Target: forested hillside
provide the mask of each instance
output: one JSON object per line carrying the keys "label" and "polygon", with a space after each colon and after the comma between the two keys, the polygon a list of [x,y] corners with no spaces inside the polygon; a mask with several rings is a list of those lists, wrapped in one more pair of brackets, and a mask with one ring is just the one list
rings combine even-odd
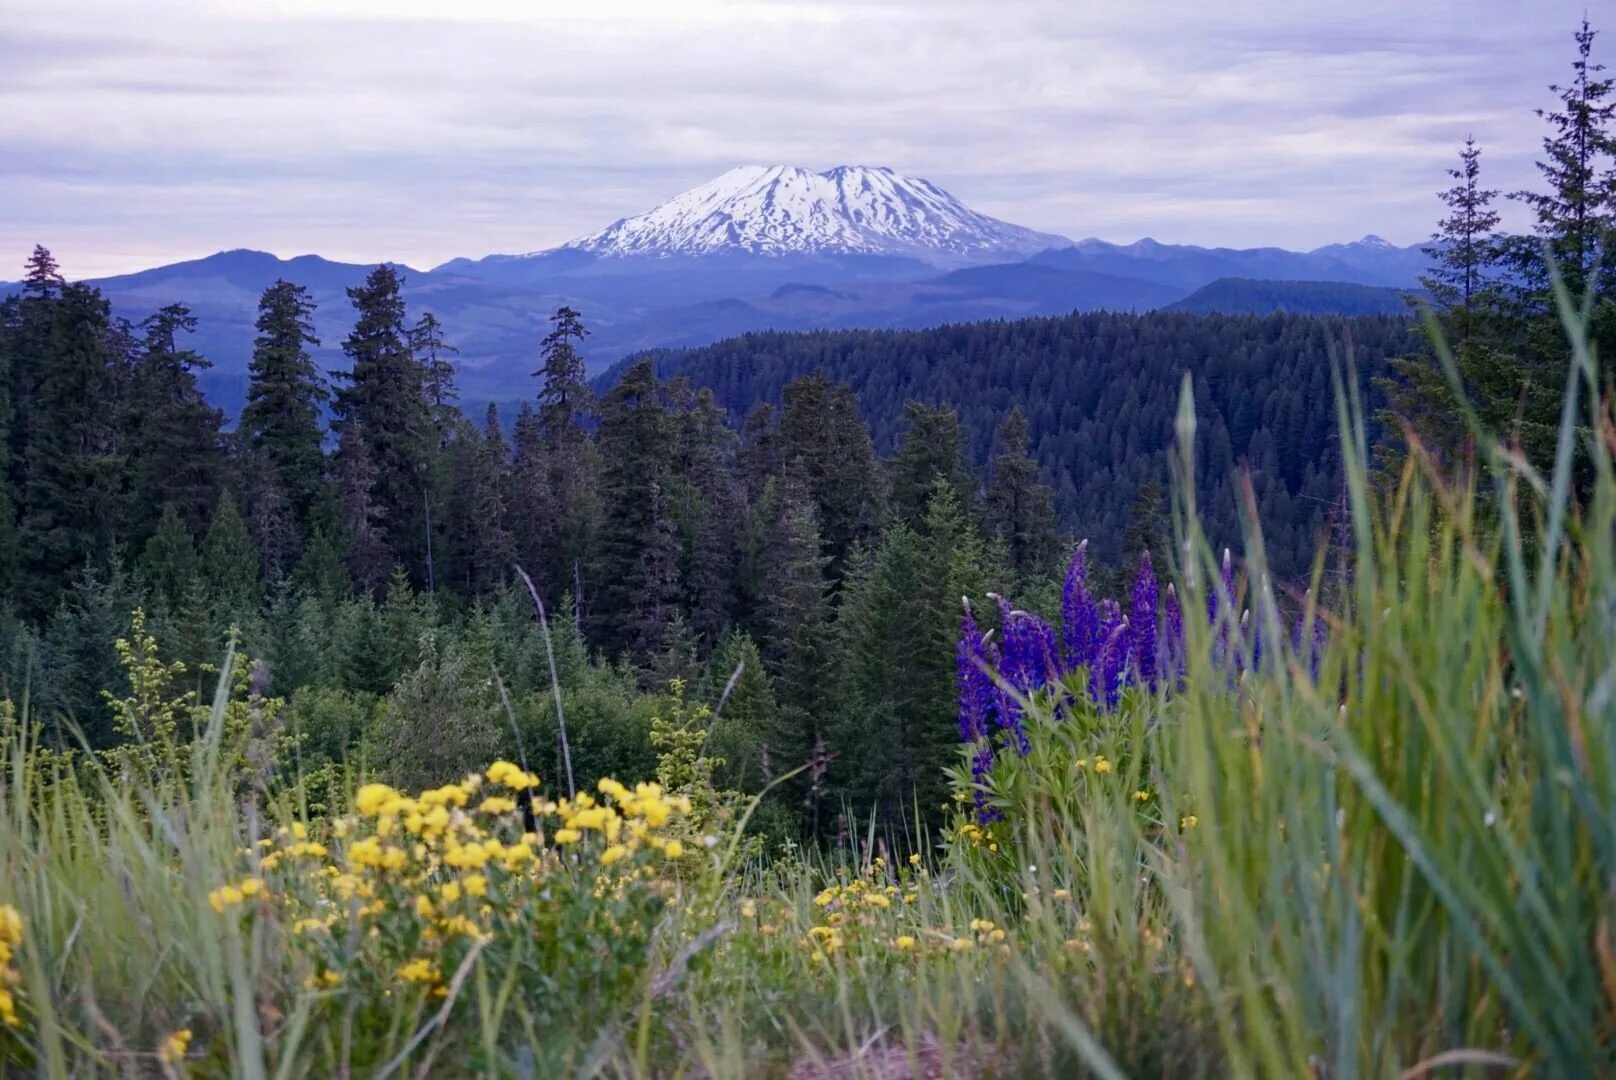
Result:
{"label": "forested hillside", "polygon": [[968,461],[984,462],[1001,447],[995,433],[1007,413],[1018,409],[1027,423],[1028,451],[1052,490],[1060,526],[1087,538],[1101,560],[1114,561],[1137,547],[1168,477],[1166,459],[1181,379],[1193,375],[1200,430],[1198,497],[1215,540],[1232,543],[1238,535],[1237,492],[1242,466],[1248,466],[1274,564],[1288,574],[1302,574],[1341,495],[1330,370],[1333,357],[1352,361],[1365,383],[1389,372],[1389,361],[1412,348],[1414,324],[1403,317],[1228,316],[1157,312],[1145,314],[1084,313],[1066,317],[954,325],[920,331],[753,334],[688,352],[658,354],[657,371],[712,391],[718,403],[739,415],[759,402],[778,403],[789,382],[817,372],[851,388],[878,452],[891,453],[911,427],[910,401],[950,408],[959,414]]}
{"label": "forested hillside", "polygon": [[1339,503],[1329,357],[1349,344],[1365,374],[1377,374],[1408,332],[1401,320],[1089,315],[909,332],[753,336],[690,354],[632,363],[597,394],[586,382],[578,347],[588,331],[577,311],[557,311],[539,353],[533,396],[505,426],[490,408],[477,424],[458,410],[448,329],[407,309],[394,268],[379,267],[349,292],[351,328],[341,344],[351,367],[332,387],[311,357],[313,301],[300,285],[279,281],[262,294],[245,410],[231,431],[197,386],[208,361],[186,346],[195,318],[173,304],[135,326],[116,318],[95,288],[65,282],[42,247],[31,257],[23,290],[0,309],[7,457],[0,494],[3,696],[27,697],[57,742],[108,746],[120,738],[100,692],[119,680],[113,645],[139,608],[166,655],[185,662],[199,692],[232,627],[291,716],[314,763],[357,757],[427,783],[454,760],[532,746],[553,775],[557,731],[533,608],[515,568],[529,571],[546,605],[580,772],[640,774],[650,766],[647,725],[678,679],[711,702],[739,669],[718,730],[731,781],[747,790],[815,761],[777,800],[780,827],[823,831],[822,810],[846,804],[896,813],[905,793],[937,794],[952,747],[952,642],[960,597],[995,591],[1047,598],[1073,541],[1090,537],[1097,583],[1115,588],[1144,551],[1168,557],[1165,450],[1182,373],[1192,372],[1205,426],[1200,483],[1215,532],[1235,536],[1237,466],[1247,463],[1278,568],[1300,574]]}

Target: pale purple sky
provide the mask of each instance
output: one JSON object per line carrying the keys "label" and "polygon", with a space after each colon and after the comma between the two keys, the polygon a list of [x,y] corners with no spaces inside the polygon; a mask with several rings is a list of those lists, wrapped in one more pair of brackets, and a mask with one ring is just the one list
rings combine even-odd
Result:
{"label": "pale purple sky", "polygon": [[[1423,240],[1438,212],[1433,195],[1467,132],[1483,143],[1489,183],[1507,189],[1531,183],[1549,82],[1566,79],[1583,2],[1529,0],[438,0],[5,0],[0,62],[0,278],[13,278],[34,242],[47,243],[73,277],[122,272],[235,247],[430,266],[453,256],[544,249],[650,207],[737,164],[882,165],[932,180],[983,212],[1069,237],[1305,248],[1376,232],[1399,244]],[[1616,19],[1595,50],[1616,65]]]}

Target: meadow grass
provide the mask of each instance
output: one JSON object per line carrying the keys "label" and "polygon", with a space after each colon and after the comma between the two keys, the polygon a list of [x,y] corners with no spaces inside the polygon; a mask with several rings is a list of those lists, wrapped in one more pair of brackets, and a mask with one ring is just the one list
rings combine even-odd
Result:
{"label": "meadow grass", "polygon": [[[1153,693],[1133,687],[1114,711],[1092,706],[1076,684],[1027,699],[1028,755],[1003,755],[992,776],[999,822],[976,823],[965,764],[948,829],[869,830],[840,848],[767,859],[739,840],[737,823],[663,791],[634,803],[602,791],[603,816],[576,802],[545,806],[535,831],[501,804],[496,773],[435,796],[369,791],[314,815],[300,783],[246,781],[231,746],[229,680],[182,750],[154,767],[71,762],[40,749],[14,713],[0,755],[0,904],[16,908],[22,931],[3,959],[17,1021],[0,1035],[7,1074],[664,1076],[1147,1075],[1276,1076],[1609,1075],[1616,1070],[1616,893],[1616,430],[1579,314],[1563,301],[1573,354],[1555,471],[1540,477],[1487,433],[1476,432],[1481,471],[1454,477],[1417,452],[1394,484],[1371,491],[1365,418],[1344,371],[1339,392],[1351,539],[1321,557],[1305,596],[1277,595],[1252,526],[1235,595],[1218,596],[1216,619],[1187,618],[1181,675]],[[1199,531],[1191,485],[1180,485],[1176,581],[1186,612],[1205,612],[1220,582],[1217,557]],[[1193,470],[1193,414],[1187,387],[1178,425],[1182,475]],[[487,865],[451,865],[450,851],[494,839]],[[456,822],[433,829],[409,818],[441,804]],[[459,892],[475,875],[486,880],[475,903]]]}

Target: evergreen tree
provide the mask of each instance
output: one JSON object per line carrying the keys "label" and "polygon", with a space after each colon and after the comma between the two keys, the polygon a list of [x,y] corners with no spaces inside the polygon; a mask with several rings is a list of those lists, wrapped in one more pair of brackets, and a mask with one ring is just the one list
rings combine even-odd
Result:
{"label": "evergreen tree", "polygon": [[534,374],[541,380],[536,420],[539,439],[539,457],[543,464],[542,497],[544,510],[536,543],[536,566],[529,566],[530,574],[537,570],[553,600],[577,584],[581,563],[592,547],[599,514],[598,489],[600,468],[594,446],[589,440],[585,426],[593,418],[593,400],[577,345],[588,334],[577,311],[564,305],[551,318],[552,328],[541,344],[541,366]]}
{"label": "evergreen tree", "polygon": [[1013,408],[999,429],[999,453],[993,460],[985,499],[988,518],[992,531],[1004,544],[1007,562],[1018,583],[1027,586],[1051,572],[1056,554],[1056,534],[1052,495],[1049,489],[1039,481],[1036,462],[1028,456],[1028,425],[1019,408]]}
{"label": "evergreen tree", "polygon": [[[1543,158],[1536,164],[1547,186],[1543,191],[1522,190],[1511,195],[1534,212],[1537,236],[1543,241],[1574,297],[1591,287],[1600,297],[1607,297],[1616,284],[1609,279],[1616,270],[1616,246],[1604,242],[1616,221],[1616,80],[1598,77],[1604,66],[1591,60],[1595,32],[1585,18],[1575,36],[1577,53],[1570,85],[1549,87],[1560,98],[1560,108],[1536,112],[1551,128],[1542,145]],[[1532,245],[1517,245],[1517,258],[1539,305],[1547,301],[1547,267]]]}
{"label": "evergreen tree", "polygon": [[1438,195],[1449,211],[1423,251],[1431,263],[1419,281],[1439,311],[1446,316],[1457,344],[1462,348],[1473,335],[1475,320],[1497,299],[1491,295],[1495,287],[1494,273],[1499,254],[1495,233],[1501,216],[1491,205],[1498,191],[1482,187],[1480,180],[1480,147],[1469,137],[1460,153],[1460,167],[1448,171],[1456,183]]}
{"label": "evergreen tree", "polygon": [[[823,545],[814,504],[801,479],[789,473],[769,482],[758,510],[763,526],[758,579],[764,592],[753,599],[757,617],[756,635],[761,654],[776,683],[780,714],[779,730],[767,746],[773,768],[783,773],[806,763],[823,738],[834,701],[832,617]],[[803,775],[791,787],[806,805],[811,831],[819,833],[821,805],[810,779]]]}
{"label": "evergreen tree", "polygon": [[904,408],[907,430],[901,445],[890,462],[893,512],[913,529],[920,528],[925,518],[927,506],[939,478],[951,488],[959,505],[969,508],[974,505],[975,483],[965,462],[965,448],[957,412],[948,406],[929,406],[917,401],[909,401]]}
{"label": "evergreen tree", "polygon": [[597,558],[598,601],[592,611],[593,631],[602,645],[644,661],[660,651],[665,621],[677,607],[679,546],[666,492],[673,447],[673,427],[649,360],[636,364],[602,401],[599,442],[603,465],[602,490],[604,509]]}
{"label": "evergreen tree", "polygon": [[[426,584],[429,574],[428,488],[433,427],[424,391],[424,374],[406,339],[405,313],[398,274],[390,265],[373,268],[361,286],[347,290],[357,313],[356,325],[342,346],[353,365],[335,399],[336,427],[340,433],[357,424],[363,431],[363,439],[338,443],[339,469],[351,485],[367,469],[343,466],[340,460],[348,447],[364,446],[372,479],[367,513],[381,527],[388,552],[411,572],[411,579]],[[356,561],[369,565],[373,551],[353,554]],[[349,490],[343,497],[351,509],[356,492]]]}
{"label": "evergreen tree", "polygon": [[507,506],[516,560],[531,574],[537,574],[534,582],[548,593],[558,587],[548,579],[554,570],[546,565],[545,547],[549,501],[548,480],[542,434],[537,415],[529,402],[522,402],[512,428],[512,449]]}
{"label": "evergreen tree", "polygon": [[775,447],[783,468],[797,471],[814,503],[833,579],[838,579],[852,547],[872,541],[881,523],[884,502],[874,452],[867,427],[858,416],[856,399],[845,385],[832,383],[821,371],[787,384],[782,393],[782,413]]}
{"label": "evergreen tree", "polygon": [[315,306],[306,289],[280,279],[264,291],[259,302],[254,349],[249,365],[249,388],[237,431],[251,457],[262,462],[264,486],[279,493],[290,513],[296,548],[312,526],[311,513],[326,484],[321,414],[330,392],[308,349],[319,344],[312,322]]}
{"label": "evergreen tree", "polygon": [[506,495],[509,456],[495,404],[487,406],[484,431],[472,458],[472,472],[468,486],[472,516],[467,531],[473,542],[470,564],[473,593],[483,595],[496,594],[511,579],[511,567],[515,557],[515,546],[507,521]]}
{"label": "evergreen tree", "polygon": [[177,608],[197,569],[197,555],[193,538],[185,521],[172,503],[165,503],[155,532],[145,545],[140,558],[140,578],[153,599],[170,610]]}
{"label": "evergreen tree", "polygon": [[440,322],[432,312],[425,312],[410,330],[408,335],[410,351],[421,371],[423,396],[430,412],[438,437],[440,449],[446,446],[449,433],[460,416],[456,403],[459,395],[455,383],[456,368],[451,358],[459,351],[446,343]]}
{"label": "evergreen tree", "polygon": [[678,419],[680,434],[671,487],[682,549],[683,608],[690,613],[690,627],[701,655],[706,655],[728,627],[735,611],[739,544],[745,514],[740,492],[732,467],[735,437],[709,391],[704,390]]}
{"label": "evergreen tree", "polygon": [[257,613],[262,602],[260,552],[233,497],[227,492],[220,496],[201,549],[201,572],[213,609],[230,621],[238,621]]}
{"label": "evergreen tree", "polygon": [[898,521],[888,529],[867,570],[854,578],[840,616],[840,666],[848,685],[849,702],[834,733],[838,786],[855,796],[859,810],[902,819],[916,808],[932,816],[943,794],[943,767],[952,760],[959,742],[953,697],[954,655],[951,649],[958,633],[960,597],[981,598],[999,577],[979,534],[948,480],[938,479],[919,532]]}
{"label": "evergreen tree", "polygon": [[155,531],[161,507],[172,504],[194,536],[205,528],[216,499],[224,461],[219,435],[223,414],[208,405],[197,383],[196,372],[212,365],[193,351],[179,346],[179,335],[195,332],[196,320],[184,306],[171,303],[142,322],[143,339],[139,353],[130,374],[122,412],[121,456],[126,463],[128,488],[126,534],[130,542],[141,545]]}
{"label": "evergreen tree", "polygon": [[[109,556],[120,511],[121,461],[117,453],[117,429],[106,403],[113,394],[114,369],[108,352],[113,330],[108,304],[96,290],[82,285],[61,286],[42,276],[30,277],[23,292],[25,347],[39,347],[27,362],[27,436],[21,468],[22,512],[18,530],[20,606],[24,613],[39,618],[55,606],[55,597],[75,570]],[[30,266],[30,275],[43,275],[46,268]]]}
{"label": "evergreen tree", "polygon": [[386,509],[375,499],[376,475],[364,430],[359,423],[349,423],[342,427],[335,462],[335,485],[340,517],[345,537],[345,559],[354,585],[365,594],[374,595],[388,578],[392,564],[392,556],[387,541],[385,527]]}

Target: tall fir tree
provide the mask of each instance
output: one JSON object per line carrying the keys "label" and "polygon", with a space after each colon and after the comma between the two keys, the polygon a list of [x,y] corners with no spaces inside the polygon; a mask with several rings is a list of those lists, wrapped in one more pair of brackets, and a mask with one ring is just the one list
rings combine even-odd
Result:
{"label": "tall fir tree", "polygon": [[341,429],[335,462],[334,487],[344,544],[346,562],[354,586],[364,594],[375,596],[389,578],[393,561],[386,534],[386,510],[375,499],[376,475],[363,426],[357,423],[348,423]]}
{"label": "tall fir tree", "polygon": [[[23,304],[30,346],[40,349],[28,358],[26,442],[22,464],[21,515],[18,531],[20,608],[27,614],[40,618],[54,608],[56,596],[78,569],[110,556],[123,508],[121,495],[123,464],[118,454],[117,418],[105,403],[115,394],[114,329],[108,303],[95,288],[77,284],[62,286],[46,277],[25,281]],[[43,275],[45,268],[32,266],[29,273]]]}
{"label": "tall fir tree", "polygon": [[[373,268],[362,285],[347,291],[357,313],[356,324],[342,346],[353,365],[335,399],[335,421],[338,432],[357,424],[363,428],[362,442],[373,479],[369,496],[373,520],[379,520],[388,552],[408,573],[412,581],[425,585],[431,573],[428,492],[434,429],[424,390],[424,371],[408,344],[400,277],[391,265]],[[345,475],[351,485],[363,470],[348,469]],[[354,553],[357,560],[368,565],[369,554]],[[339,459],[348,444],[338,441]]]}
{"label": "tall fir tree", "polygon": [[904,415],[907,425],[903,440],[890,462],[893,513],[913,529],[922,528],[928,504],[939,478],[951,488],[958,503],[968,509],[975,506],[975,480],[966,464],[965,445],[958,414],[953,408],[911,401],[905,404]]}
{"label": "tall fir tree", "polygon": [[[790,472],[769,481],[757,511],[762,523],[757,581],[762,593],[753,599],[758,647],[776,683],[780,723],[767,748],[774,769],[783,773],[806,764],[822,744],[835,702],[836,682],[833,669],[832,611],[825,555],[815,505],[800,477]],[[817,835],[823,827],[823,789],[805,773],[790,784],[795,798],[803,807],[811,831]]]}
{"label": "tall fir tree", "polygon": [[710,391],[704,389],[678,418],[679,438],[671,487],[682,547],[681,570],[684,610],[688,613],[698,652],[705,657],[728,628],[735,612],[737,569],[745,514],[740,489],[732,467],[736,438]]}
{"label": "tall fir tree", "polygon": [[889,528],[866,569],[852,580],[838,626],[840,642],[839,665],[847,685],[848,701],[833,730],[838,786],[853,795],[857,811],[898,820],[918,810],[932,818],[944,792],[944,768],[957,753],[958,735],[953,695],[955,663],[952,647],[958,634],[961,596],[980,601],[1004,571],[995,566],[972,519],[945,478],[938,477],[919,531],[897,521]]}
{"label": "tall fir tree", "polygon": [[483,432],[470,457],[472,470],[466,486],[470,504],[471,518],[467,525],[467,533],[472,545],[469,564],[472,593],[477,595],[494,596],[511,580],[511,569],[515,556],[515,545],[507,520],[506,492],[509,488],[509,456],[496,406],[491,402],[487,408]]}
{"label": "tall fir tree", "polygon": [[162,506],[173,505],[194,536],[206,527],[217,500],[224,460],[220,440],[222,413],[206,403],[195,374],[212,364],[180,343],[180,335],[194,333],[197,319],[182,305],[171,303],[143,321],[141,346],[128,377],[121,414],[121,455],[125,461],[128,492],[124,540],[140,546],[154,533]]}
{"label": "tall fir tree", "polygon": [[408,338],[410,350],[421,371],[423,396],[430,411],[440,450],[446,447],[449,435],[460,416],[456,403],[459,397],[455,381],[456,369],[452,357],[459,352],[445,341],[442,324],[429,310],[409,329]]}
{"label": "tall fir tree", "polygon": [[588,333],[577,310],[564,306],[551,315],[552,328],[541,344],[541,366],[534,374],[540,381],[536,419],[542,463],[542,504],[544,509],[536,542],[536,566],[528,569],[539,574],[553,600],[579,585],[581,565],[593,545],[600,512],[598,490],[600,466],[595,447],[588,437],[586,425],[594,418],[594,403],[579,346]]}
{"label": "tall fir tree", "polygon": [[596,556],[596,600],[591,611],[591,631],[601,644],[644,661],[662,650],[662,620],[677,609],[679,547],[666,491],[674,439],[673,422],[661,399],[663,392],[648,359],[635,364],[602,401],[599,434],[604,512]]}
{"label": "tall fir tree", "polygon": [[330,397],[326,383],[309,350],[320,344],[313,327],[315,305],[305,288],[279,279],[260,296],[253,353],[249,365],[249,387],[237,430],[246,450],[266,474],[259,483],[278,492],[290,515],[293,547],[298,549],[311,527],[315,503],[324,495],[326,480],[322,412]]}
{"label": "tall fir tree", "polygon": [[791,382],[782,391],[782,408],[776,447],[782,468],[797,470],[815,504],[833,580],[840,578],[846,559],[855,545],[871,543],[879,530],[884,513],[882,485],[868,429],[858,416],[856,399],[846,384],[833,383],[821,372]]}
{"label": "tall fir tree", "polygon": [[1017,407],[1006,418],[998,432],[998,452],[992,462],[985,498],[987,516],[993,533],[1004,545],[1006,560],[1021,594],[1053,570],[1056,556],[1057,540],[1052,493],[1039,479],[1036,462],[1028,455],[1029,439],[1028,424]]}

